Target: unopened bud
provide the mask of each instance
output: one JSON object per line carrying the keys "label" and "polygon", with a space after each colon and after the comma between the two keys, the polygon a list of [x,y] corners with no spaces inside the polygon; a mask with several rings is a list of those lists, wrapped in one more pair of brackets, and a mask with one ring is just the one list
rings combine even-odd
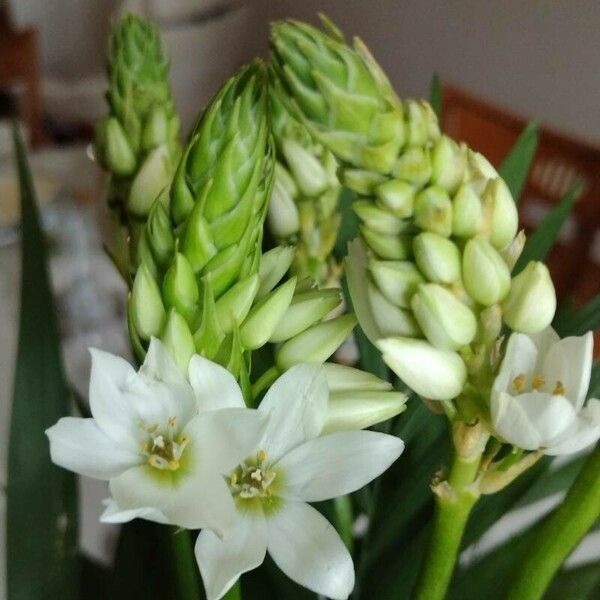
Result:
{"label": "unopened bud", "polygon": [[144,151],[150,151],[160,145],[168,143],[169,137],[169,120],[163,107],[157,105],[152,111],[146,122],[142,133],[141,146]]}
{"label": "unopened bud", "polygon": [[164,205],[159,201],[155,201],[150,211],[147,223],[146,232],[146,236],[153,255],[157,263],[164,268],[168,263],[173,253],[174,245],[174,238],[169,217]]}
{"label": "unopened bud", "polygon": [[147,215],[153,203],[170,184],[172,173],[172,167],[168,149],[166,145],[161,145],[153,150],[146,158],[143,163],[133,181],[127,201],[127,208],[129,212],[137,216],[144,217]]}
{"label": "unopened bud", "polygon": [[369,270],[377,286],[384,296],[391,302],[398,307],[407,308],[410,306],[410,300],[417,289],[418,285],[425,282],[421,274],[412,262],[406,261],[386,261],[370,260],[368,266]]}
{"label": "unopened bud", "polygon": [[468,179],[477,194],[482,194],[489,180],[492,180],[498,178],[498,173],[488,160],[480,153],[469,150],[467,151],[468,171]]}
{"label": "unopened bud", "polygon": [[297,206],[293,198],[284,185],[276,178],[274,184],[267,216],[270,231],[278,238],[287,238],[297,233],[300,228],[300,218]]}
{"label": "unopened bud", "polygon": [[451,350],[456,350],[470,343],[474,338],[477,328],[476,319],[472,311],[449,291],[438,284],[422,284],[412,299],[411,305],[418,324],[431,344],[437,348]]}
{"label": "unopened bud", "polygon": [[372,195],[376,187],[381,183],[386,181],[386,177],[376,172],[357,169],[344,169],[341,175],[341,183],[346,187],[364,196],[368,196]]}
{"label": "unopened bud", "polygon": [[283,277],[288,270],[294,258],[294,247],[290,246],[278,246],[263,254],[261,258],[259,270],[259,277],[260,283],[256,298],[260,299],[275,287],[275,286]]}
{"label": "unopened bud", "polygon": [[98,125],[96,131],[96,152],[103,165],[112,173],[120,177],[125,177],[131,175],[135,171],[137,164],[136,157],[118,120],[113,117],[105,117]]}
{"label": "unopened bud", "polygon": [[421,187],[430,181],[432,172],[431,160],[428,151],[423,148],[418,147],[410,148],[403,152],[397,160],[392,170],[392,175],[396,178],[412,184],[417,187]]}
{"label": "unopened bud", "polygon": [[276,353],[276,364],[282,370],[286,370],[297,363],[308,362],[323,363],[329,358],[347,337],[356,324],[356,317],[350,313],[340,317],[319,323],[311,327],[283,344]]}
{"label": "unopened bud", "polygon": [[371,202],[363,200],[353,202],[352,208],[365,225],[367,227],[375,232],[391,235],[395,235],[407,229],[407,222],[393,215],[387,210],[380,208]]}
{"label": "unopened bud", "polygon": [[498,249],[502,249],[508,245],[516,235],[518,228],[518,214],[516,205],[508,188],[503,180],[498,177],[488,183],[484,193],[483,199],[484,213],[486,222],[486,226],[492,245]]}
{"label": "unopened bud", "polygon": [[463,255],[463,283],[470,296],[484,306],[491,306],[503,300],[508,293],[511,285],[510,272],[502,257],[494,247],[483,236],[478,236],[469,240],[465,247]]}
{"label": "unopened bud", "polygon": [[465,238],[474,236],[482,231],[484,226],[483,206],[479,196],[473,187],[470,183],[464,183],[458,190],[453,199],[453,208],[452,233],[456,236]]}
{"label": "unopened bud", "polygon": [[548,268],[541,262],[531,261],[522,272],[512,279],[509,295],[503,303],[504,319],[511,329],[528,334],[533,334],[543,330],[552,322],[556,308],[556,292]]}
{"label": "unopened bud", "polygon": [[194,340],[192,334],[186,321],[174,308],[169,312],[165,328],[162,336],[162,340],[181,372],[187,377],[189,361],[195,352]]}
{"label": "unopened bud", "polygon": [[410,183],[396,179],[392,179],[377,186],[375,190],[375,194],[382,204],[392,211],[397,217],[404,218],[410,217],[413,213],[415,189]]}
{"label": "unopened bud", "polygon": [[431,129],[431,125],[430,121],[435,118],[431,111],[427,110],[428,105],[426,103],[413,100],[407,100],[405,104],[407,115],[407,122],[408,128],[406,141],[408,146],[424,146],[428,140]]}
{"label": "unopened bud", "polygon": [[421,332],[411,312],[398,307],[385,298],[372,282],[368,281],[368,295],[373,316],[378,327],[382,335],[386,337],[395,335],[411,337],[421,337]]}
{"label": "unopened bud", "polygon": [[384,361],[408,387],[424,398],[435,400],[451,400],[461,393],[467,378],[467,373],[465,365],[458,353],[436,348],[424,340],[398,337],[383,339],[376,342],[377,347],[382,351]]}
{"label": "unopened bud", "polygon": [[187,259],[181,253],[177,253],[163,280],[163,295],[167,309],[174,307],[182,317],[191,325],[193,324],[199,299],[199,291],[195,276],[191,266]]}
{"label": "unopened bud", "polygon": [[503,258],[510,271],[512,271],[523,251],[526,241],[526,235],[522,229],[511,242],[501,252]]}
{"label": "unopened bud", "polygon": [[274,329],[269,338],[270,342],[281,342],[292,338],[317,323],[338,306],[341,301],[340,291],[336,289],[324,289],[320,290],[310,290],[295,294],[287,310]]}
{"label": "unopened bud", "polygon": [[432,167],[432,182],[442,187],[450,194],[454,193],[464,178],[467,164],[466,149],[464,146],[460,146],[450,138],[444,135],[438,141],[433,148],[431,153]]}
{"label": "unopened bud", "polygon": [[363,225],[360,228],[360,232],[364,240],[375,253],[381,258],[393,260],[405,260],[411,255],[412,249],[412,240],[411,236],[403,234],[399,235],[385,234],[371,230]]}
{"label": "unopened bud", "polygon": [[327,173],[317,158],[301,145],[294,138],[284,138],[282,142],[282,152],[299,188],[302,195],[308,197],[315,197],[322,193],[328,187],[329,179]]}
{"label": "unopened bud", "polygon": [[414,216],[415,224],[422,229],[436,233],[444,237],[449,237],[452,232],[452,203],[448,194],[444,189],[438,186],[431,186],[421,191],[416,197],[414,205]]}
{"label": "unopened bud", "polygon": [[394,417],[405,410],[407,398],[405,393],[390,391],[343,391],[330,393],[324,425],[322,433],[331,433],[337,431],[347,431],[364,429]]}
{"label": "unopened bud", "polygon": [[459,280],[461,275],[460,253],[456,245],[448,239],[437,234],[429,232],[424,232],[415,237],[413,241],[413,249],[416,263],[420,270],[428,280],[437,283],[445,283],[449,284]]}
{"label": "unopened bud", "polygon": [[392,384],[370,373],[357,368],[352,367],[335,363],[327,362],[323,364],[323,369],[326,376],[328,385],[330,392],[344,391],[383,391],[392,389]]}
{"label": "unopened bud", "polygon": [[141,339],[148,340],[153,336],[160,337],[166,316],[159,288],[145,263],[141,263],[137,271],[133,285],[131,296],[131,314],[134,326]]}
{"label": "unopened bud", "polygon": [[230,333],[233,329],[235,324],[240,324],[247,316],[251,308],[259,286],[259,276],[256,274],[239,281],[220,297],[216,304],[216,312],[219,323],[224,333]]}
{"label": "unopened bud", "polygon": [[264,297],[253,306],[240,329],[240,340],[244,348],[252,350],[263,346],[269,339],[278,324],[284,316],[292,300],[296,284],[296,278],[292,277],[282,285],[276,288]]}

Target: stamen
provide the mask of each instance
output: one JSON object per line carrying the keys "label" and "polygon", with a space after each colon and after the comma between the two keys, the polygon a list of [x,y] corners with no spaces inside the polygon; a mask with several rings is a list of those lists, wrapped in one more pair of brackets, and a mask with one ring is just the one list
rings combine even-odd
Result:
{"label": "stamen", "polygon": [[532,387],[537,390],[541,389],[545,384],[545,378],[541,375],[535,375],[533,378],[532,383]]}
{"label": "stamen", "polygon": [[258,453],[257,457],[259,462],[264,462],[268,459],[268,455],[266,451],[262,450],[261,449]]}
{"label": "stamen", "polygon": [[154,424],[147,426],[147,428],[146,429],[148,433],[152,434],[157,431],[157,430],[159,426],[158,424]]}
{"label": "stamen", "polygon": [[177,421],[177,417],[175,416],[168,418],[168,426],[171,427],[175,427],[176,421]]}
{"label": "stamen", "polygon": [[520,374],[516,377],[515,377],[512,383],[513,387],[517,392],[521,392],[524,386],[525,382],[525,374]]}
{"label": "stamen", "polygon": [[165,443],[164,439],[162,435],[160,435],[153,439],[154,447],[155,447],[162,449],[166,448],[165,447]]}
{"label": "stamen", "polygon": [[560,395],[564,396],[566,394],[566,390],[562,382],[560,380],[556,382],[556,385],[552,393],[554,395]]}

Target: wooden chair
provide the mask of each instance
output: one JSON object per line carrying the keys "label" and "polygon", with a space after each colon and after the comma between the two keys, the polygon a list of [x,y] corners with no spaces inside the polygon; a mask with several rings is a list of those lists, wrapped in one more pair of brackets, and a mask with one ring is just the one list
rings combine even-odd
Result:
{"label": "wooden chair", "polygon": [[31,145],[35,146],[43,142],[45,138],[40,86],[40,75],[38,41],[37,31],[30,28],[18,31],[11,24],[6,3],[0,2],[0,87],[20,81],[24,82],[25,88],[22,110],[24,120],[29,128]]}
{"label": "wooden chair", "polygon": [[[583,189],[572,215],[563,228],[556,246],[547,260],[553,275],[559,297],[572,296],[576,304],[580,304],[600,293],[600,149],[542,126],[540,130],[539,146],[519,206],[521,221],[527,230],[534,229],[552,205],[558,202],[576,178],[582,181]],[[496,167],[500,164],[525,126],[526,120],[492,104],[477,98],[452,86],[443,86],[442,91],[443,130],[451,136],[466,142],[473,148],[483,153]]]}

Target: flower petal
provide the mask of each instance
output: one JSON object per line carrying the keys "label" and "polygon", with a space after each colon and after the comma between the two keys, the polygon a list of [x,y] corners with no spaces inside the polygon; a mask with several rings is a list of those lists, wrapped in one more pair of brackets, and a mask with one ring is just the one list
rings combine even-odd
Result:
{"label": "flower petal", "polygon": [[600,400],[594,399],[590,399],[585,407],[578,414],[574,429],[558,443],[552,445],[544,452],[549,455],[554,455],[571,454],[579,451],[597,442],[600,437]]}
{"label": "flower petal", "polygon": [[159,339],[152,337],[150,343],[145,359],[139,371],[139,373],[151,379],[159,381],[163,381],[168,384],[179,385],[183,385],[187,383],[166,347]]}
{"label": "flower petal", "polygon": [[184,435],[190,439],[189,451],[193,453],[197,462],[201,464],[209,461],[214,472],[226,475],[244,460],[259,451],[269,420],[269,415],[260,411],[244,408],[228,408],[201,413],[195,417],[184,430]]}
{"label": "flower petal", "polygon": [[79,474],[103,480],[107,480],[120,474],[143,460],[141,455],[122,448],[105,434],[98,426],[94,419],[87,419],[68,417],[63,417],[55,425],[46,430],[50,443],[50,453],[52,461],[56,464]]}
{"label": "flower petal", "polygon": [[521,333],[513,333],[510,337],[507,344],[505,355],[498,374],[493,385],[493,393],[511,392],[513,380],[521,374],[528,374],[534,372],[538,355],[538,351],[533,339],[531,337]]}
{"label": "flower petal", "polygon": [[202,577],[208,600],[218,600],[224,596],[242,574],[261,565],[265,558],[267,542],[267,538],[265,521],[263,515],[249,516],[239,517],[235,527],[235,535],[224,541],[220,539],[210,530],[202,530],[196,541],[195,552],[196,558]]}
{"label": "flower petal", "polygon": [[354,587],[355,577],[351,556],[334,528],[316,509],[302,502],[286,502],[280,510],[267,519],[268,550],[274,561],[283,572],[295,582],[317,593],[335,600],[346,600]]}
{"label": "flower petal", "polygon": [[551,388],[554,382],[561,382],[565,389],[565,395],[572,403],[576,411],[580,410],[585,400],[590,381],[593,358],[593,335],[591,331],[583,336],[577,337],[573,336],[564,338],[551,346],[544,360],[542,369],[547,383]]}
{"label": "flower petal", "polygon": [[491,407],[492,421],[495,429],[506,441],[526,450],[534,450],[547,445],[570,428],[574,421],[576,414],[570,402],[563,396],[546,394],[535,391],[514,397],[505,393],[501,393],[492,397]]}
{"label": "flower petal", "polygon": [[[560,337],[553,328],[550,326],[539,332],[529,335],[536,347],[538,352],[538,357],[543,358],[547,354],[551,347],[559,341]],[[536,370],[542,367],[540,363],[536,368]]]}
{"label": "flower petal", "polygon": [[311,440],[293,449],[275,465],[283,471],[284,486],[280,494],[284,497],[312,502],[316,502],[351,493],[359,489],[384,472],[400,455],[404,448],[404,442],[395,436],[369,431],[337,432]]}
{"label": "flower petal", "polygon": [[141,438],[136,440],[136,417],[135,412],[125,399],[124,387],[136,377],[136,373],[132,366],[122,358],[100,350],[91,348],[90,351],[92,359],[89,390],[90,407],[92,414],[98,425],[106,435],[124,447],[128,447],[133,451],[138,449]]}
{"label": "flower petal", "polygon": [[124,510],[120,510],[115,501],[111,498],[107,498],[103,502],[105,509],[100,518],[100,522],[116,524],[128,522],[134,519],[139,518],[165,524],[168,523],[167,517],[158,510],[153,508],[146,507],[137,509]]}
{"label": "flower petal", "polygon": [[199,355],[194,355],[190,361],[188,369],[190,383],[194,391],[197,405],[199,411],[213,410],[223,408],[243,408],[245,405],[240,387],[230,372],[221,366]]}
{"label": "flower petal", "polygon": [[276,380],[266,394],[259,407],[260,412],[270,412],[270,419],[262,449],[268,453],[272,461],[276,461],[290,449],[310,439],[317,437],[321,432],[325,422],[329,390],[324,372],[320,365],[304,363],[292,367]]}

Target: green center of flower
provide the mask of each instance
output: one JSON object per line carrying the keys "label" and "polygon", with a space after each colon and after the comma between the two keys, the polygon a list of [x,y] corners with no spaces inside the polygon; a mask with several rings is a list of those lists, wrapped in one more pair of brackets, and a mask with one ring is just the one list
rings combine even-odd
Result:
{"label": "green center of flower", "polygon": [[166,432],[159,432],[159,427],[156,423],[145,428],[149,435],[149,440],[143,444],[142,449],[143,454],[147,456],[147,463],[152,467],[161,470],[177,471],[180,467],[180,461],[188,440],[184,435],[176,439],[175,424],[176,426],[176,417],[169,417],[167,425]]}

